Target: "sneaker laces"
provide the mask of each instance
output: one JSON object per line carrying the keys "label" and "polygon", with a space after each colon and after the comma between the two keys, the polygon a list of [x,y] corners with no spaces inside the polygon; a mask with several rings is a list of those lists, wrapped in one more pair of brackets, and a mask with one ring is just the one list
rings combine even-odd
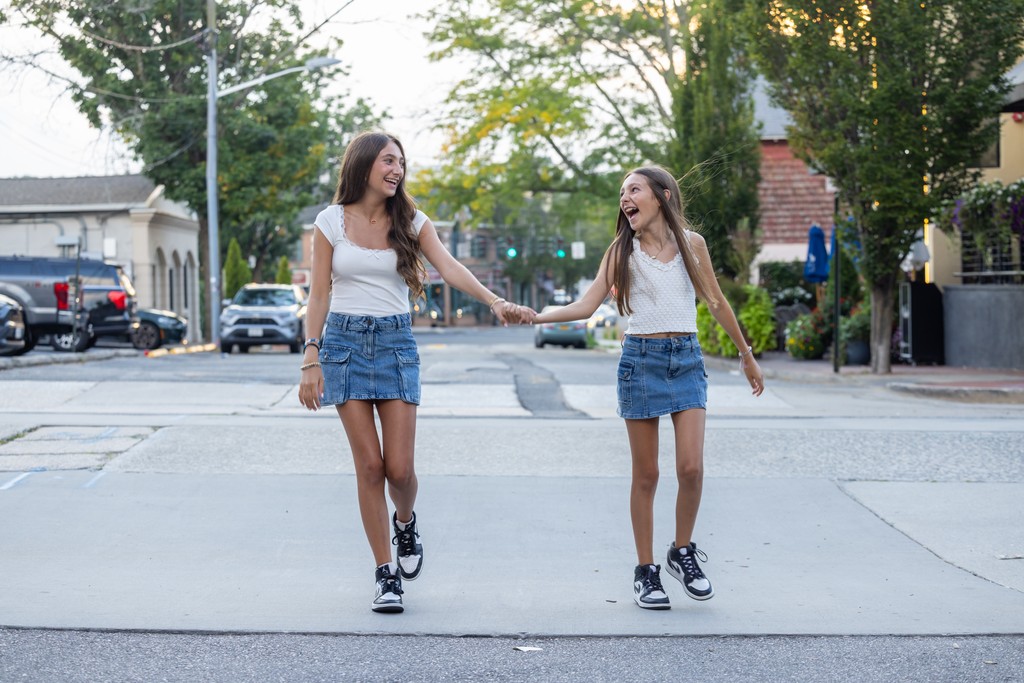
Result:
{"label": "sneaker laces", "polygon": [[410,523],[405,530],[398,530],[396,527],[396,533],[392,540],[392,544],[398,547],[400,555],[407,556],[415,554],[415,544],[414,535],[417,539],[419,535],[414,526]]}
{"label": "sneaker laces", "polygon": [[660,566],[654,565],[647,567],[645,573],[645,583],[647,583],[650,588],[650,592],[657,591],[665,592],[660,577]]}
{"label": "sneaker laces", "polygon": [[396,576],[390,575],[381,579],[382,587],[381,594],[392,593],[396,595],[402,595],[404,592],[401,586],[401,583]]}
{"label": "sneaker laces", "polygon": [[694,546],[690,546],[689,552],[685,553],[680,552],[680,562],[686,575],[695,579],[706,578],[696,560],[698,559],[704,562],[708,561],[706,554]]}

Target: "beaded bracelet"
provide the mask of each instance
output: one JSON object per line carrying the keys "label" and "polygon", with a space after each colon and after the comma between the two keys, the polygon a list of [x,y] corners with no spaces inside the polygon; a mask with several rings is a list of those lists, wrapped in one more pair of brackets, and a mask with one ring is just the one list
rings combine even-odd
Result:
{"label": "beaded bracelet", "polygon": [[748,346],[747,350],[739,353],[739,358],[742,359],[746,356],[752,354],[753,350],[751,346]]}
{"label": "beaded bracelet", "polygon": [[300,366],[300,371],[304,371],[316,367],[321,367],[321,363],[318,361],[312,361],[314,362],[307,363]]}

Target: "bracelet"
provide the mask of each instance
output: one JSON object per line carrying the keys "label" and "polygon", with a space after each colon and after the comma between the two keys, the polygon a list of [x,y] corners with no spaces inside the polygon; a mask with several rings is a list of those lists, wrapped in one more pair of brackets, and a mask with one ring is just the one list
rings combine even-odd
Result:
{"label": "bracelet", "polygon": [[751,346],[748,346],[747,350],[739,353],[739,358],[742,359],[746,356],[752,354],[753,350]]}
{"label": "bracelet", "polygon": [[303,352],[309,347],[311,346],[317,349],[318,353],[321,349],[320,346],[316,342],[312,340],[308,340],[303,347]]}
{"label": "bracelet", "polygon": [[300,366],[300,371],[304,371],[316,367],[321,367],[321,363],[318,361],[314,361],[312,362],[306,363]]}
{"label": "bracelet", "polygon": [[495,296],[488,304],[488,308],[491,309],[496,302],[501,301],[505,301],[505,299],[499,296]]}

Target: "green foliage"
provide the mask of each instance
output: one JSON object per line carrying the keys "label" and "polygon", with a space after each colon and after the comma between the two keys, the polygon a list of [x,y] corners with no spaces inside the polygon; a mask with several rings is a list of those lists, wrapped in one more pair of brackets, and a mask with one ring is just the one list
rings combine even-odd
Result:
{"label": "green foliage", "polygon": [[229,244],[226,258],[224,264],[224,275],[222,293],[224,298],[232,298],[246,284],[252,281],[252,272],[245,258],[243,258],[241,249],[238,240],[232,237]]}
{"label": "green foliage", "polygon": [[840,334],[842,342],[858,341],[869,342],[870,338],[871,313],[868,307],[861,306],[854,309],[849,316],[841,319],[840,324]]}
{"label": "green foliage", "polygon": [[450,206],[450,213],[434,211],[440,217],[452,215],[463,205],[471,209],[475,221],[509,225],[494,217],[501,207],[513,214],[532,199],[553,198],[551,217],[563,226],[597,225],[604,237],[597,249],[602,254],[610,238],[618,186],[623,170],[642,163],[659,162],[681,175],[692,169],[683,182],[689,217],[701,226],[717,265],[728,268],[732,246],[727,236],[743,218],[756,222],[759,148],[750,98],[751,73],[741,40],[736,39],[735,1],[674,2],[625,8],[613,0],[530,0],[456,0],[438,5],[428,16],[435,23],[430,37],[438,46],[434,59],[458,57],[471,64],[464,79],[454,86],[446,102],[443,127],[447,134],[446,165],[430,177],[438,203]]}
{"label": "green foliage", "polygon": [[288,257],[283,254],[278,260],[274,282],[280,284],[292,284],[292,273]]}
{"label": "green foliage", "polygon": [[799,359],[819,359],[823,356],[827,343],[825,339],[825,333],[820,315],[810,314],[799,316],[790,322],[786,328],[786,351],[793,357]]}
{"label": "green foliage", "polygon": [[699,301],[697,307],[697,328],[698,342],[704,354],[709,355],[721,355],[721,347],[718,338],[718,331],[719,327],[712,315],[707,305],[704,301]]}
{"label": "green foliage", "polygon": [[1017,252],[1024,243],[1024,178],[1005,186],[998,180],[990,183],[980,183],[957,197],[944,203],[935,217],[936,224],[955,238],[971,241],[980,253],[986,270],[992,268],[991,258],[994,251],[1007,248],[1012,254],[1014,241],[1018,242]]}
{"label": "green foliage", "polygon": [[[776,348],[775,333],[774,308],[767,292],[761,288],[751,285],[740,285],[730,280],[723,278],[720,283],[727,300],[734,311],[756,354]],[[705,302],[699,301],[697,310],[698,342],[706,355],[733,356],[738,353],[738,349],[723,327],[716,321]]]}
{"label": "green foliage", "polygon": [[739,321],[746,334],[755,354],[776,348],[774,307],[769,293],[764,289],[751,285],[746,285],[747,296],[746,301],[737,315]]}
{"label": "green foliage", "polygon": [[779,306],[800,303],[808,305],[813,305],[815,295],[811,286],[803,280],[804,262],[795,260],[790,262],[764,262],[759,265],[759,283],[769,294],[774,305]]}
{"label": "green foliage", "polygon": [[[848,316],[853,308],[862,304],[865,300],[865,294],[857,271],[847,246],[843,244],[840,248],[840,308],[842,316]],[[831,274],[826,284],[823,300],[819,303],[819,307],[827,320],[831,321],[835,305],[835,274]]]}
{"label": "green foliage", "polygon": [[[748,32],[759,67],[768,81],[774,101],[788,111],[794,121],[788,137],[793,150],[817,170],[831,177],[851,214],[862,246],[861,271],[872,292],[874,306],[890,311],[893,286],[900,276],[899,265],[924,221],[946,199],[960,194],[978,174],[973,166],[998,135],[998,112],[1010,87],[1003,76],[1018,61],[1024,48],[1024,0],[937,0],[929,2],[844,3],[815,0],[779,0],[770,3],[746,0]],[[874,329],[874,348],[887,339],[888,329]],[[874,370],[888,371],[888,358],[875,359]]]}
{"label": "green foliage", "polygon": [[[61,57],[79,74],[70,90],[76,103],[94,127],[108,129],[125,141],[143,167],[143,173],[164,188],[169,199],[184,202],[200,216],[201,279],[206,279],[206,179],[207,75],[205,37],[207,3],[201,0],[155,0],[127,5],[97,0],[74,2],[43,2],[12,0],[11,6],[57,48]],[[245,252],[255,256],[259,270],[290,250],[302,229],[295,221],[299,210],[330,195],[332,163],[354,132],[377,121],[362,100],[346,107],[340,95],[328,94],[324,87],[337,73],[313,71],[270,80],[259,86],[218,99],[218,152],[219,222],[222,253],[231,238],[237,238]],[[217,0],[217,62],[222,88],[301,64],[322,52],[297,52],[306,31],[295,0],[264,0],[257,4],[235,0]]]}

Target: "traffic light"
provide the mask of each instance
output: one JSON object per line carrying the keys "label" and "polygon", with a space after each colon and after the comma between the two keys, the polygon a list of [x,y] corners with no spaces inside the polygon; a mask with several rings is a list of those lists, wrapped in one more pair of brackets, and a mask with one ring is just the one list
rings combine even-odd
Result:
{"label": "traffic light", "polygon": [[565,246],[563,238],[559,235],[556,239],[556,244],[555,255],[560,259],[565,258],[566,254]]}
{"label": "traffic light", "polygon": [[513,240],[510,238],[506,238],[505,243],[505,254],[508,259],[514,259],[518,255],[518,251]]}

